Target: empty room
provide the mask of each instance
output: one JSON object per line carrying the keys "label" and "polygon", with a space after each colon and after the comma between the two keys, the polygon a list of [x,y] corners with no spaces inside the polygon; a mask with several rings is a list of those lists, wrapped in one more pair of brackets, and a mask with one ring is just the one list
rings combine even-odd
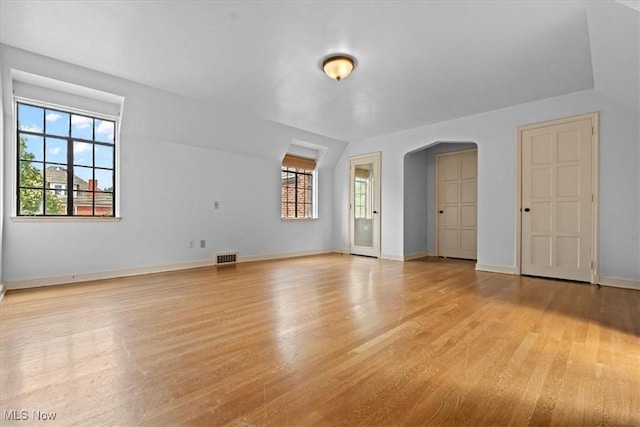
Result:
{"label": "empty room", "polygon": [[0,425],[113,426],[342,426],[441,425],[449,426],[640,425],[640,2],[636,0],[479,1],[126,1],[0,0]]}

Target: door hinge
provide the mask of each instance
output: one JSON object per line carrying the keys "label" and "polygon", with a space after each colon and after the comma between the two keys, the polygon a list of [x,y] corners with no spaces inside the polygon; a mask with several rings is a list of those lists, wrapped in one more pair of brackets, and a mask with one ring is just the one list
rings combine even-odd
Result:
{"label": "door hinge", "polygon": [[595,268],[595,262],[593,259],[590,264],[592,270],[596,269]]}

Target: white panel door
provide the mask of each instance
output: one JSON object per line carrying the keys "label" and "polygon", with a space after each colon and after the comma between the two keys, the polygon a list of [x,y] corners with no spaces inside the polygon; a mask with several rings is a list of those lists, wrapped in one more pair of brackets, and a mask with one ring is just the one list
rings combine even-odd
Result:
{"label": "white panel door", "polygon": [[368,155],[350,158],[350,254],[380,257],[380,152]]}
{"label": "white panel door", "polygon": [[591,280],[593,214],[592,209],[593,186],[592,182],[592,141],[593,125],[589,118],[551,126],[544,126],[522,131],[522,196],[521,205],[522,243],[521,254],[522,274],[585,281]]}
{"label": "white panel door", "polygon": [[438,205],[438,256],[468,259],[477,259],[477,245],[476,241],[477,229],[476,223],[477,201],[477,150],[473,150],[437,155]]}

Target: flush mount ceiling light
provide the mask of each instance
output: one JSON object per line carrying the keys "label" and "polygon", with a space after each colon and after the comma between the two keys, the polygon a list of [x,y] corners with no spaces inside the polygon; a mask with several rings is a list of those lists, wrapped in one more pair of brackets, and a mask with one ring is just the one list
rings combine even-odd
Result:
{"label": "flush mount ceiling light", "polygon": [[355,67],[355,61],[353,57],[343,54],[338,55],[332,55],[328,57],[323,61],[322,66],[323,71],[331,78],[340,81],[349,75]]}

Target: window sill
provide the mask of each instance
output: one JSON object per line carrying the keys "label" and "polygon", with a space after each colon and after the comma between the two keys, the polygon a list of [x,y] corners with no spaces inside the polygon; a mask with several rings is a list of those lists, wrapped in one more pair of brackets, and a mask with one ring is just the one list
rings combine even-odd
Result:
{"label": "window sill", "polygon": [[281,221],[286,222],[299,222],[312,221],[316,221],[320,218],[282,218],[281,216]]}
{"label": "window sill", "polygon": [[59,217],[53,216],[49,217],[45,216],[10,216],[11,221],[16,222],[119,222],[121,219],[121,217]]}

